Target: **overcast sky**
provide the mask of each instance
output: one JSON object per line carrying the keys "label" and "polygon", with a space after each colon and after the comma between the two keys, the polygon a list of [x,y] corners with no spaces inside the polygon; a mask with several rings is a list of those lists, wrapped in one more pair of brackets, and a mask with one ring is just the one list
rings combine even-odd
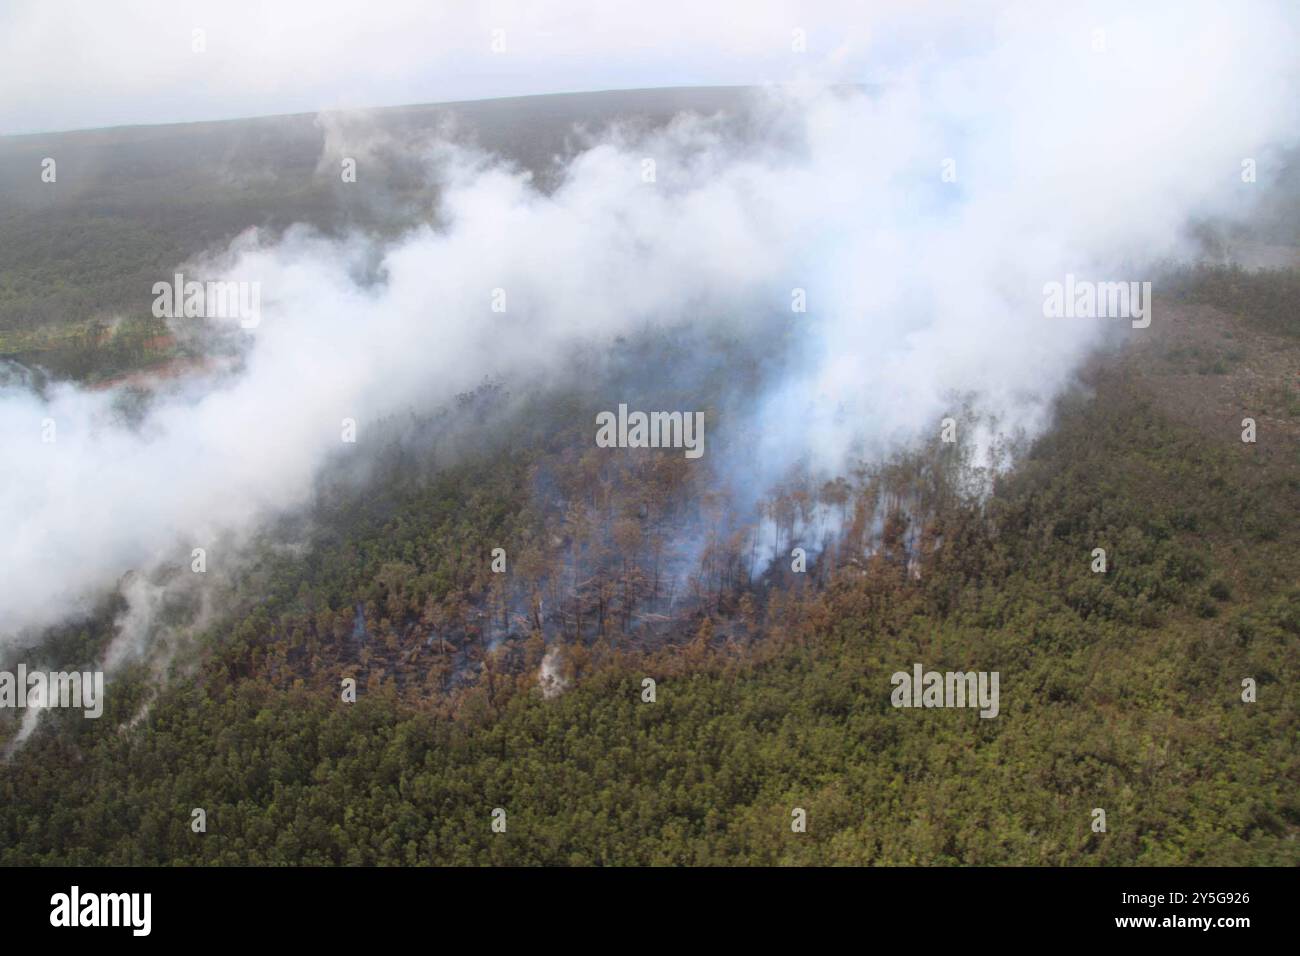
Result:
{"label": "overcast sky", "polygon": [[[932,35],[936,19],[956,38],[984,32],[994,17],[983,3],[874,2],[745,0],[647,0],[643,2],[367,0],[0,0],[0,134],[129,124],[170,122],[596,89],[785,82],[806,77],[819,82],[868,82],[945,38]],[[806,51],[795,51],[796,30],[805,31]],[[195,51],[194,30],[203,30],[203,52]],[[936,18],[936,7],[952,13]]]}

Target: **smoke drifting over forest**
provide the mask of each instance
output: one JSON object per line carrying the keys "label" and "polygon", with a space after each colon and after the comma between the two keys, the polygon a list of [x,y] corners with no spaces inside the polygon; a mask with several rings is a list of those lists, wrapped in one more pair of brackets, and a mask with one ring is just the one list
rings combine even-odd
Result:
{"label": "smoke drifting over forest", "polygon": [[[668,337],[707,326],[782,354],[782,374],[750,410],[708,424],[733,474],[748,474],[755,494],[797,464],[836,475],[857,455],[875,459],[930,435],[966,402],[1002,431],[1032,434],[1047,426],[1051,405],[1092,350],[1128,325],[1117,319],[1047,319],[1042,311],[1042,286],[1072,274],[1103,281],[1149,280],[1158,261],[1193,254],[1186,227],[1195,218],[1242,214],[1256,196],[1240,177],[1242,159],[1255,159],[1266,184],[1272,148],[1295,139],[1295,25],[1273,8],[1207,8],[1194,18],[1172,3],[1112,20],[1099,50],[1090,27],[1057,10],[1022,8],[962,58],[922,60],[868,90],[783,88],[755,93],[745,118],[683,116],[660,130],[615,129],[590,142],[542,188],[530,175],[489,154],[447,142],[419,144],[440,194],[433,221],[396,238],[329,238],[301,228],[270,241],[252,232],[182,271],[261,284],[261,322],[244,336],[236,372],[186,377],[161,386],[141,418],[123,414],[124,391],[54,383],[39,393],[12,375],[1,390],[0,575],[5,583],[0,641],[59,621],[132,570],[188,563],[191,548],[206,548],[210,568],[268,518],[308,502],[316,476],[340,455],[366,456],[368,426],[386,416],[439,407],[487,379],[525,388],[565,381],[575,356],[649,329]],[[367,150],[352,128],[328,139],[323,171]],[[343,419],[357,422],[356,445],[339,442]],[[804,290],[807,312],[791,311],[793,290]],[[56,441],[42,442],[44,421],[54,422]],[[495,291],[504,293],[505,312],[492,311]]]}

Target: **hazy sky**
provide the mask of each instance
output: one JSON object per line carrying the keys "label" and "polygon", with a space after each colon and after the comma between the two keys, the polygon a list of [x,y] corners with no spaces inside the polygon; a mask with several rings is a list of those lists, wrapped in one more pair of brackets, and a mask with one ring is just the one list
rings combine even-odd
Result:
{"label": "hazy sky", "polygon": [[[861,82],[876,78],[944,39],[934,33],[936,22],[963,43],[989,29],[991,7],[976,3],[713,0],[600,3],[571,0],[446,2],[424,0],[0,0],[0,133],[181,121],[594,89],[781,82],[807,77],[818,81]],[[203,52],[194,50],[194,30],[203,30]],[[796,30],[803,30],[807,49],[796,52]]]}

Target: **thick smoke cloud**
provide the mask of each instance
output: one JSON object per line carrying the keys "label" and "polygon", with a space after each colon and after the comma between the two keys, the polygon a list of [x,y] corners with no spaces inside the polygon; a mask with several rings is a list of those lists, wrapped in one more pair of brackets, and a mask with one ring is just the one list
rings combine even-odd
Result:
{"label": "thick smoke cloud", "polygon": [[[757,96],[743,134],[724,121],[685,117],[649,137],[613,132],[574,158],[554,191],[542,192],[520,171],[470,150],[441,144],[429,154],[442,184],[437,223],[380,246],[364,237],[334,242],[299,229],[271,244],[249,232],[202,268],[262,285],[261,317],[239,371],[176,382],[160,392],[140,423],[124,422],[118,393],[60,385],[40,396],[16,382],[0,389],[2,640],[57,621],[132,569],[187,562],[191,547],[208,547],[210,567],[230,559],[214,542],[236,540],[275,514],[307,502],[317,473],[340,454],[366,455],[367,426],[386,415],[437,405],[489,378],[532,383],[561,379],[572,351],[644,329],[718,322],[741,334],[758,334],[783,312],[797,353],[789,376],[770,390],[748,421],[718,424],[754,435],[752,464],[770,481],[798,461],[836,471],[854,454],[880,455],[927,435],[963,396],[1007,429],[1045,428],[1051,403],[1092,349],[1126,322],[1043,317],[1042,286],[1069,273],[1101,280],[1151,280],[1153,262],[1181,253],[1188,217],[1238,213],[1252,197],[1239,175],[1242,158],[1257,157],[1266,179],[1266,146],[1294,138],[1295,16],[1281,7],[1228,8],[1169,3],[1109,19],[1101,52],[1090,20],[1035,5],[1013,8],[968,55],[924,58],[867,92],[783,90]],[[344,418],[357,421],[356,446],[339,441]],[[808,312],[789,311],[795,288],[806,290]],[[40,441],[47,418],[58,428],[54,443]],[[504,290],[506,312],[491,310],[495,290]],[[646,159],[654,159],[654,182],[643,181]]]}

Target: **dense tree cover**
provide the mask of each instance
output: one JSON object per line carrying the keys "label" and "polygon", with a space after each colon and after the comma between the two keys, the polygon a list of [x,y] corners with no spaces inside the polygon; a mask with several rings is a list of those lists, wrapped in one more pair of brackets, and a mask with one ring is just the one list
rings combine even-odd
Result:
{"label": "dense tree cover", "polygon": [[[1014,471],[974,475],[959,449],[931,448],[823,483],[793,474],[752,509],[736,479],[671,453],[593,454],[589,422],[619,400],[672,409],[687,394],[714,419],[758,388],[774,359],[734,342],[700,344],[679,338],[625,343],[569,391],[510,397],[487,385],[445,415],[368,425],[365,468],[338,463],[307,514],[288,516],[227,567],[216,552],[207,592],[181,586],[185,557],[155,582],[170,587],[152,634],[164,650],[115,676],[101,721],[55,712],[0,769],[0,863],[1300,863],[1295,687],[1300,626],[1300,483],[1291,458],[1168,421],[1147,400],[1148,382],[1132,369],[1100,374],[1089,397],[1065,400],[1055,430],[1017,456]],[[190,354],[148,316],[152,285],[185,259],[254,225],[273,236],[292,222],[388,234],[432,216],[436,187],[409,159],[411,143],[447,118],[443,109],[386,113],[391,143],[366,159],[358,184],[341,187],[323,128],[308,117],[0,140],[0,355],[90,383]],[[638,97],[647,116],[729,103],[727,91],[668,91],[463,106],[473,140],[510,155],[546,183],[578,117],[612,119]],[[1227,311],[1250,328],[1297,336],[1297,272],[1206,267],[1170,272],[1157,291]],[[894,710],[889,675],[919,661],[928,669],[1000,671],[1001,715],[984,721],[972,710]],[[64,666],[100,660],[126,604],[116,595],[46,636],[39,661]],[[1233,372],[1236,352],[1175,352],[1205,375]],[[562,693],[544,694],[537,673],[549,650]],[[58,155],[59,184],[40,184],[37,162]],[[789,550],[808,549],[808,573],[791,573]],[[507,549],[509,573],[490,572],[491,548]],[[358,679],[356,704],[339,699],[343,676]],[[792,808],[808,810],[808,832],[790,832]],[[1258,703],[1241,702],[1242,677],[1258,681]],[[1108,573],[1089,570],[1095,547],[1107,549]],[[192,808],[207,810],[207,833],[190,831]],[[1106,809],[1108,833],[1091,832],[1094,807]],[[1276,403],[1277,414],[1295,416],[1294,389]],[[0,740],[18,730],[10,710],[0,715]],[[491,832],[494,807],[507,810],[507,832]],[[658,681],[655,703],[641,701],[643,678]]]}
{"label": "dense tree cover", "polygon": [[[1032,447],[984,500],[943,492],[943,469],[915,460],[823,492],[849,529],[804,580],[773,570],[741,574],[672,619],[665,642],[619,641],[620,629],[549,619],[510,658],[507,627],[456,686],[405,685],[386,674],[362,682],[357,704],[341,701],[336,678],[273,656],[298,615],[279,597],[246,612],[232,633],[214,634],[202,669],[153,695],[143,671],[118,683],[103,721],[56,716],[0,773],[0,860],[6,863],[1098,863],[1296,863],[1300,808],[1294,687],[1300,626],[1295,471],[1260,468],[1251,447],[1217,442],[1160,417],[1129,373],[1109,372],[1093,383],[1095,397],[1066,400],[1054,431]],[[451,593],[460,566],[420,549],[445,538],[445,549],[547,526],[530,493],[510,495],[504,487],[564,451],[558,444],[493,472],[469,461],[374,505],[306,561],[306,581],[352,581],[380,617],[393,596],[390,625],[413,593]],[[890,674],[917,661],[937,670],[999,670],[1002,714],[988,721],[972,710],[896,710],[889,705]],[[543,635],[560,653],[568,689],[548,699],[536,684]],[[397,505],[425,497],[422,516],[443,513],[436,536]],[[1092,548],[1107,548],[1109,573],[1090,572]],[[190,832],[191,808],[207,810],[208,832]],[[792,808],[808,810],[807,833],[790,832]],[[1241,702],[1242,677],[1258,681],[1258,703]],[[658,680],[656,702],[642,702],[642,678]],[[1106,809],[1108,833],[1090,830],[1095,807]],[[507,810],[507,832],[492,832],[491,811]],[[893,494],[878,528],[870,517]]]}
{"label": "dense tree cover", "polygon": [[[357,228],[380,238],[432,219],[438,190],[431,137],[435,134],[486,149],[529,171],[544,188],[558,179],[557,156],[571,155],[581,141],[578,124],[592,130],[634,117],[643,124],[663,123],[685,108],[706,112],[738,106],[744,95],[734,89],[674,89],[576,94],[343,113],[123,128],[0,138],[0,333],[34,330],[120,316],[147,316],[154,282],[169,279],[178,266],[253,227],[269,240],[293,224],[305,224],[333,235]],[[355,182],[343,183],[340,162],[347,155],[359,161]],[[56,159],[56,181],[41,180],[43,158]],[[0,358],[8,351],[0,334]]]}
{"label": "dense tree cover", "polygon": [[1217,265],[1201,264],[1171,270],[1165,284],[1168,290],[1182,300],[1210,305],[1275,334],[1300,337],[1300,268],[1248,270],[1237,264]]}
{"label": "dense tree cover", "polygon": [[133,316],[112,322],[95,320],[79,323],[65,323],[20,330],[0,331],[0,358],[8,358],[36,370],[39,385],[49,378],[70,378],[89,384],[97,384],[111,380],[125,373],[138,372],[178,358],[199,358],[198,353],[177,344],[164,319],[156,319],[145,310],[144,317]]}

